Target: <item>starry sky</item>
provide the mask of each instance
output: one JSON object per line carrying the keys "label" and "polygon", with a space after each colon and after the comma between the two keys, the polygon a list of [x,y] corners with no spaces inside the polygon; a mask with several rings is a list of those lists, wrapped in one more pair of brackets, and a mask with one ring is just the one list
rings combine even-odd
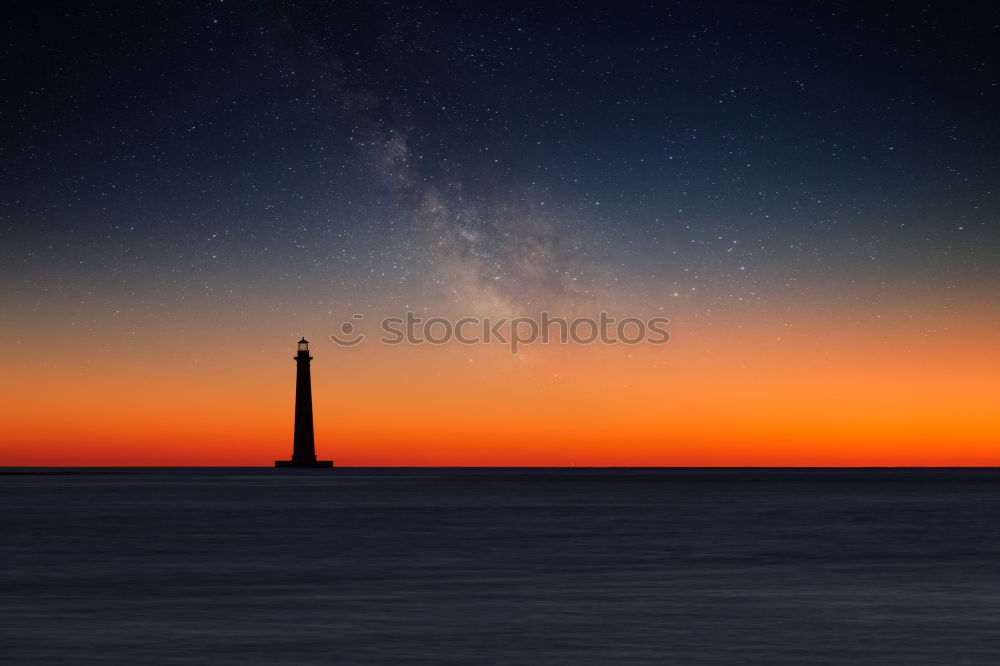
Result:
{"label": "starry sky", "polygon": [[[343,464],[1000,464],[1000,421],[993,408],[1000,396],[1000,223],[1000,79],[997,68],[1000,12],[984,3],[538,3],[346,2],[14,3],[4,9],[0,120],[0,333],[6,410],[0,464],[267,464],[290,448],[294,342],[303,334],[313,341],[318,452]],[[530,348],[520,355],[482,346],[337,348],[326,336],[357,313],[370,322],[409,311],[447,316],[531,316],[543,310],[565,315],[666,316],[672,343],[661,347]]]}

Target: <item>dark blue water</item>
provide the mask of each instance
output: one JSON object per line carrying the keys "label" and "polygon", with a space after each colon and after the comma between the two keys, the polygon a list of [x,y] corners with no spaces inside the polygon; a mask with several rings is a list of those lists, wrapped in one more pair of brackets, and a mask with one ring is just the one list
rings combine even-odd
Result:
{"label": "dark blue water", "polygon": [[0,664],[191,664],[906,664],[999,664],[1000,649],[1000,470],[371,470],[204,469],[200,470],[72,470],[0,474]]}

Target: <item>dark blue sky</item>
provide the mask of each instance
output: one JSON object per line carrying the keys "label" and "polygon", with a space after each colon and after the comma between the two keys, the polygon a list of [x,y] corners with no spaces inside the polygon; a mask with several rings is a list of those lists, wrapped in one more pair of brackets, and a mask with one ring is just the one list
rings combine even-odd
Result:
{"label": "dark blue sky", "polygon": [[860,293],[877,282],[978,293],[997,280],[1000,156],[997,53],[1000,13],[984,3],[871,3],[860,5],[645,3],[205,3],[16,3],[4,11],[0,236],[8,298],[29,301],[62,289],[115,295],[125,308],[163,304],[206,285],[222,300],[249,285],[288,286],[316,280],[364,297],[425,282],[445,287],[452,276],[434,273],[442,259],[457,259],[489,285],[506,284],[504,295],[537,306],[568,276],[591,277],[586,293],[620,283],[640,295],[704,288],[726,298],[762,300],[853,284]]}

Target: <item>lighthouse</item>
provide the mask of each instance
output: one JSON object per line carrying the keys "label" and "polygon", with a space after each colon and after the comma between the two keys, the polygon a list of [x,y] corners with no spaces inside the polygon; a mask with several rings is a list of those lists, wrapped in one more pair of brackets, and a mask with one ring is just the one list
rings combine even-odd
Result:
{"label": "lighthouse", "polygon": [[303,337],[298,343],[297,355],[293,358],[297,364],[293,445],[292,460],[275,460],[275,467],[318,468],[328,468],[333,466],[333,460],[316,460],[314,440],[310,364],[313,358],[310,354],[307,340]]}

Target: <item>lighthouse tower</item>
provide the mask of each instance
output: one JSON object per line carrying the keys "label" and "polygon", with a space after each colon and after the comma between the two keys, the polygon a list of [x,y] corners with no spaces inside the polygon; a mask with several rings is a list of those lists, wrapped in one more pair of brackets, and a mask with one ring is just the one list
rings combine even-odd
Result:
{"label": "lighthouse tower", "polygon": [[316,460],[314,441],[311,386],[310,363],[313,358],[310,354],[307,340],[303,337],[298,343],[297,355],[294,359],[297,364],[295,414],[292,460],[275,460],[275,467],[322,468],[333,467],[333,460]]}

